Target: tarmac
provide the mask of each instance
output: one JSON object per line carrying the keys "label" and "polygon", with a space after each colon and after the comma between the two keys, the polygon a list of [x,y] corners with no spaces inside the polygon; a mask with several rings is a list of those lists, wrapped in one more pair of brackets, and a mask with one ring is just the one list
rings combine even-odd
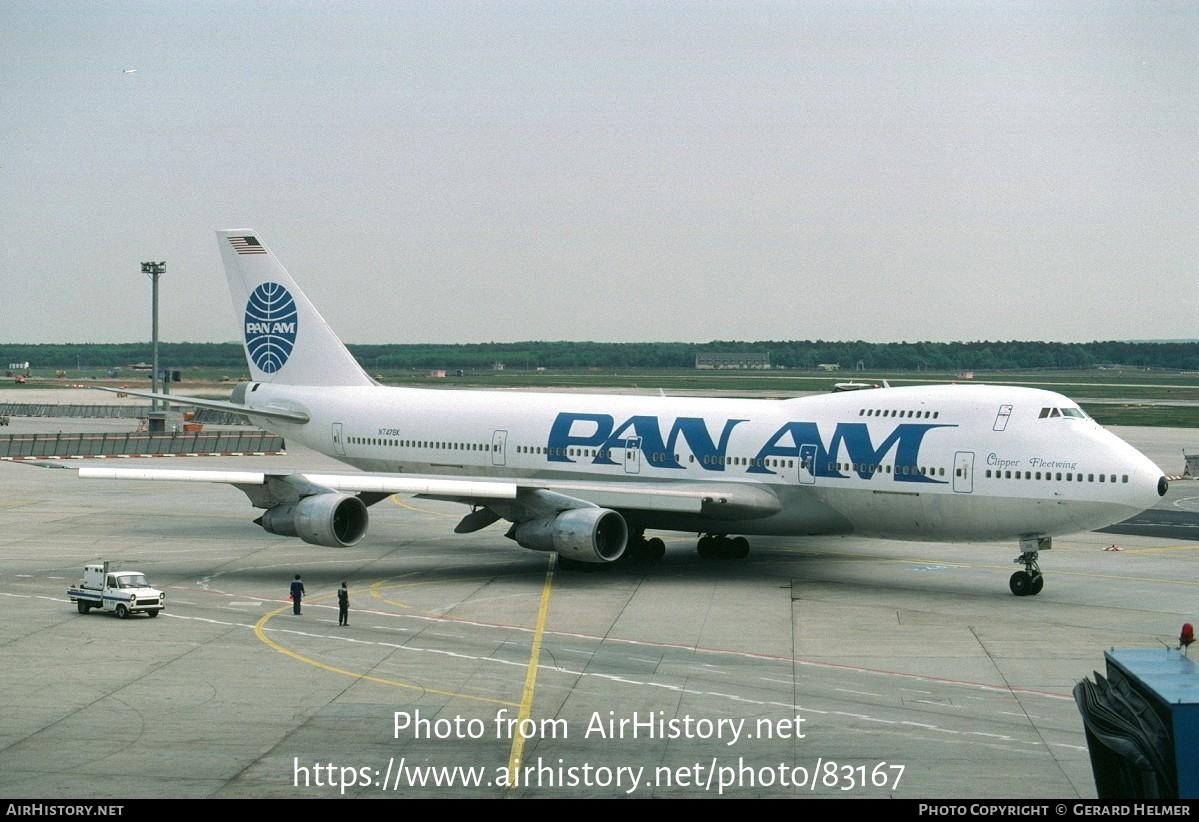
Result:
{"label": "tarmac", "polygon": [[[1185,539],[1199,527],[1199,486],[1178,481],[1146,521],[1173,521],[1173,530],[1136,534],[1086,533],[1058,539],[1040,561],[1048,582],[1040,596],[1015,598],[1006,585],[1018,552],[1015,542],[962,545],[822,537],[755,540],[747,561],[700,560],[692,536],[668,534],[664,561],[579,572],[504,539],[501,523],[469,536],[451,533],[462,506],[395,497],[373,506],[370,533],[358,547],[331,550],[264,533],[243,493],[229,486],[83,481],[72,472],[0,463],[0,693],[0,796],[54,798],[219,797],[750,797],[1059,798],[1096,796],[1083,729],[1070,689],[1104,664],[1103,651],[1175,643],[1181,623],[1199,618],[1199,543]],[[87,562],[103,560],[144,571],[167,595],[167,610],[157,619],[78,614],[64,593]],[[1176,475],[1196,435],[1188,430],[1125,427],[1117,432]],[[337,469],[336,462],[294,447],[281,457],[130,460],[121,464]],[[287,586],[299,572],[309,593],[301,616],[293,616]],[[351,592],[350,625],[337,626],[336,589],[346,579]],[[62,430],[103,430],[98,421],[72,420]],[[13,420],[13,427],[48,430],[46,420]]]}

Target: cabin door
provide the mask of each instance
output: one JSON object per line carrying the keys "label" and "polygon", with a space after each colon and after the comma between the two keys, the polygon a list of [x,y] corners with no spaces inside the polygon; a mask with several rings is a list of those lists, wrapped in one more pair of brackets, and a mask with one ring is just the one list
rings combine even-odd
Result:
{"label": "cabin door", "polygon": [[798,479],[800,484],[814,484],[815,480],[816,464],[815,463],[818,451],[817,445],[813,444],[805,444],[800,446],[799,452]]}
{"label": "cabin door", "polygon": [[494,430],[493,434],[491,452],[491,462],[493,466],[506,466],[506,446],[507,430]]}
{"label": "cabin door", "polygon": [[639,474],[641,465],[641,451],[642,439],[638,437],[626,439],[625,443],[624,470],[626,474]]}
{"label": "cabin door", "polygon": [[973,483],[974,453],[960,451],[955,454],[953,485],[953,490],[958,493],[972,493]]}

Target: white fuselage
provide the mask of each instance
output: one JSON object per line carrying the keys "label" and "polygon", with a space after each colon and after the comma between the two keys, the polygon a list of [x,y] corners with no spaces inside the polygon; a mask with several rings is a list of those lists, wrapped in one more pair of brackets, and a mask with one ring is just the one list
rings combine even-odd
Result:
{"label": "white fuselage", "polygon": [[246,408],[287,407],[307,412],[310,422],[260,421],[287,437],[365,471],[472,477],[602,481],[660,486],[664,483],[752,483],[769,489],[779,500],[776,512],[733,520],[641,510],[632,518],[639,527],[700,532],[789,535],[842,533],[925,540],[984,540],[1069,533],[1110,525],[1154,505],[1162,492],[1160,469],[1146,457],[1078,411],[1076,404],[1060,394],[1034,389],[984,385],[889,388],[779,400],[760,400],[414,389],[382,387],[307,387],[256,383],[244,393]]}

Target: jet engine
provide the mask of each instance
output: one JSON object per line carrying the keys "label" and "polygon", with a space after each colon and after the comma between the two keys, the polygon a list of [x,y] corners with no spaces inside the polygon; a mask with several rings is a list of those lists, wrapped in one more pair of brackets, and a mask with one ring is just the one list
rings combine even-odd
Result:
{"label": "jet engine", "polygon": [[566,510],[555,517],[532,520],[513,525],[507,535],[523,547],[535,550],[558,552],[561,556],[585,562],[598,563],[614,562],[624,553],[628,539],[628,529],[625,520],[618,512],[607,509],[590,507]]}
{"label": "jet engine", "polygon": [[331,547],[348,547],[357,544],[366,533],[369,519],[365,504],[357,496],[334,493],[324,493],[305,497],[298,502],[278,505],[267,510],[256,522],[270,533],[287,536],[297,536],[308,543]]}

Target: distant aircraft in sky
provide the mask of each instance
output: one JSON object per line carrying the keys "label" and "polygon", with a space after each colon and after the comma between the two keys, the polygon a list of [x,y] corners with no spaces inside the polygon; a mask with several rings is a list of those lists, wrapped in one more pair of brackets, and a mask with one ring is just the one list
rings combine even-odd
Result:
{"label": "distant aircraft in sky", "polygon": [[1018,541],[1019,554],[1008,586],[1015,595],[1039,594],[1044,584],[1037,557],[1058,535],[1108,526],[1152,506],[1168,488],[1159,466],[1099,425],[1062,394],[1030,388],[971,384],[879,388],[778,400],[437,390],[380,386],[366,374],[273,254],[250,229],[217,232],[251,376],[226,402],[160,394],[163,401],[245,413],[252,421],[359,469],[361,473],[81,468],[81,477],[231,483],[265,511],[256,522],[268,531],[331,547],[355,545],[368,531],[368,506],[397,493],[459,502],[470,508],[454,531],[467,534],[506,519],[509,537],[521,546],[588,563],[612,563],[630,555],[661,559],[665,543],[645,533],[653,529],[696,533],[701,558],[740,558],[749,552],[747,536],[845,534],[927,541]]}

